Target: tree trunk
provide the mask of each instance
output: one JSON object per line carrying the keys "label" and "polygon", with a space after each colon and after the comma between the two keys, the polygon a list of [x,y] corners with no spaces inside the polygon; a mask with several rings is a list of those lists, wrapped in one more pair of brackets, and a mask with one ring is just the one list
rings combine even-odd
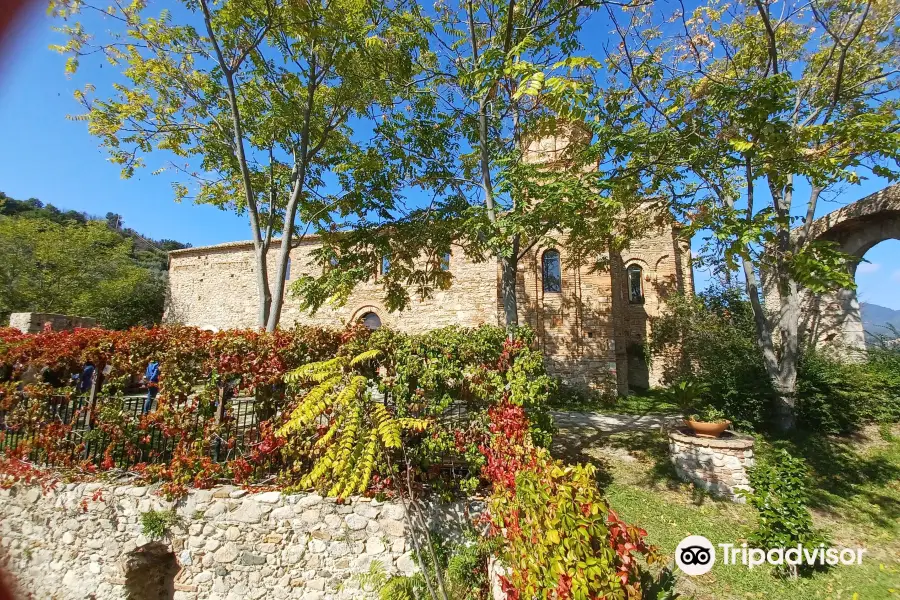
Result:
{"label": "tree trunk", "polygon": [[257,245],[255,251],[257,278],[257,283],[259,300],[257,326],[261,329],[266,327],[269,318],[272,298],[269,286],[268,275],[267,252],[268,248],[262,245]]}
{"label": "tree trunk", "polygon": [[777,395],[775,410],[775,425],[782,432],[792,431],[796,424],[795,401],[797,366],[799,359],[799,337],[798,333],[800,314],[798,286],[791,274],[788,258],[792,253],[790,218],[793,194],[793,175],[788,175],[784,184],[769,176],[768,180],[777,217],[775,245],[775,274],[780,300],[778,320],[779,342],[778,374],[772,379]]}
{"label": "tree trunk", "polygon": [[310,124],[317,86],[315,82],[317,75],[315,53],[311,51],[310,68],[310,76],[307,88],[307,95],[302,128],[300,134],[300,145],[299,152],[294,155],[296,174],[294,186],[285,211],[284,226],[276,266],[276,279],[271,312],[266,326],[267,332],[274,332],[279,323],[283,304],[288,263],[293,239],[294,226],[298,205],[305,183],[305,179],[309,158]]}
{"label": "tree trunk", "polygon": [[274,332],[279,323],[284,299],[287,269],[293,237],[293,220],[296,215],[296,201],[291,201],[286,212],[286,218],[278,253],[273,291],[271,301],[271,308],[266,326],[267,332]]}
{"label": "tree trunk", "polygon": [[796,376],[792,379],[779,379],[775,384],[776,391],[775,406],[775,419],[774,423],[778,431],[784,433],[792,431],[796,426],[796,415],[795,411],[796,397]]}
{"label": "tree trunk", "polygon": [[504,325],[511,336],[513,331],[519,324],[518,317],[516,287],[517,289],[517,276],[518,258],[520,241],[518,235],[513,238],[512,250],[509,256],[505,256],[501,255],[499,258],[501,266],[501,297],[504,314]]}
{"label": "tree trunk", "polygon": [[780,348],[779,372],[773,382],[777,395],[775,411],[775,424],[779,431],[788,432],[794,429],[796,424],[796,415],[795,411],[797,370],[800,352],[798,331],[800,315],[799,295],[796,282],[787,274],[782,273],[780,289],[781,303],[779,315]]}

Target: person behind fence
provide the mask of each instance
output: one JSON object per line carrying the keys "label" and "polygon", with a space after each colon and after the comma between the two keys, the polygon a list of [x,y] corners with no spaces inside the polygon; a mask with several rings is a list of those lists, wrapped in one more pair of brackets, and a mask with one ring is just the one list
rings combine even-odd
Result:
{"label": "person behind fence", "polygon": [[79,394],[88,393],[90,390],[95,369],[95,366],[91,360],[86,361],[78,378],[77,385],[77,390]]}
{"label": "person behind fence", "polygon": [[144,379],[147,385],[148,389],[147,395],[143,407],[142,414],[146,414],[151,410],[153,402],[157,395],[159,390],[159,380],[160,372],[159,363],[152,359],[145,372]]}

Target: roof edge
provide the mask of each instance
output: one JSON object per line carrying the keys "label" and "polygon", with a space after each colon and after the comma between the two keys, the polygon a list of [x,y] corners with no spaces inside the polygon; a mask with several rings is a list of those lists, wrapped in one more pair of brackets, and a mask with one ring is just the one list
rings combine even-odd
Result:
{"label": "roof edge", "polygon": [[[237,249],[252,248],[255,243],[251,240],[242,240],[210,245],[192,247],[169,251],[168,256],[175,257],[211,251]],[[317,240],[321,237],[316,234],[306,234],[299,243],[309,241]],[[281,238],[271,240],[270,247],[273,248],[281,247]]]}

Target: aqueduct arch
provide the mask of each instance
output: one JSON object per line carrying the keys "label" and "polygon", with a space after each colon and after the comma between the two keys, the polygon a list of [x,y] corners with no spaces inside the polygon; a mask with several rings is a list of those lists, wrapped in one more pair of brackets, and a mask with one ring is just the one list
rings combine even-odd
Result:
{"label": "aqueduct arch", "polygon": [[[810,229],[810,239],[833,241],[839,245],[840,250],[858,258],[851,268],[853,276],[865,253],[879,243],[889,239],[900,239],[900,184],[895,184],[832,212],[814,221]],[[803,299],[803,315],[801,323],[801,333],[817,344],[861,351],[865,351],[865,338],[856,291],[844,289],[821,295],[809,295]]]}

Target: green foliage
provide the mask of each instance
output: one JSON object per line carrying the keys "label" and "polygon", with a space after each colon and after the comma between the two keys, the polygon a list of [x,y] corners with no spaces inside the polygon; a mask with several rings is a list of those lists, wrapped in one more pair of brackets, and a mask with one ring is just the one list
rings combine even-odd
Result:
{"label": "green foliage", "polygon": [[541,445],[549,445],[554,425],[547,405],[557,383],[545,371],[541,352],[532,346],[534,339],[533,332],[527,328],[517,329],[515,342],[509,342],[503,328],[492,326],[466,328],[451,326],[411,337],[382,327],[367,338],[359,338],[346,349],[348,353],[359,353],[375,347],[383,354],[380,364],[385,374],[377,379],[379,390],[390,397],[398,417],[430,419],[437,425],[408,449],[408,458],[424,470],[452,456],[462,454],[476,478],[483,462],[478,446],[484,431],[486,411],[506,398],[528,411],[532,435]]}
{"label": "green foliage", "polygon": [[[85,112],[73,118],[84,120],[126,178],[154,160],[154,173],[173,168],[181,177],[173,186],[176,201],[193,192],[192,200],[247,216],[255,246],[260,308],[258,325],[272,331],[278,325],[284,294],[289,244],[275,246],[272,239],[294,240],[299,222],[311,231],[326,234],[348,223],[352,214],[369,215],[398,195],[403,175],[403,160],[393,162],[399,152],[380,152],[376,142],[354,133],[356,128],[372,131],[376,141],[393,105],[404,105],[405,94],[413,91],[414,59],[423,47],[415,16],[404,3],[387,0],[336,0],[309,2],[242,0],[185,2],[177,12],[140,2],[109,5],[79,0],[52,0],[49,11],[66,22],[60,29],[67,39],[53,48],[68,56],[66,74],[78,75],[79,58],[101,51],[119,77],[110,95],[94,97],[98,89],[88,81],[74,93]],[[109,16],[108,28],[88,31],[91,21],[80,22],[82,14],[96,11]],[[279,257],[273,271],[266,255],[277,248]]]}
{"label": "green foliage", "polygon": [[783,449],[775,451],[762,462],[750,470],[749,479],[753,492],[742,492],[749,504],[758,511],[757,526],[748,539],[751,546],[765,549],[794,547],[799,544],[814,546],[825,541],[821,533],[814,529],[811,516],[807,507],[809,499],[809,472],[805,460],[793,456]]}
{"label": "green foliage", "polygon": [[655,577],[648,571],[642,572],[642,586],[644,590],[642,600],[677,600],[682,595],[675,591],[677,580],[673,566],[662,568],[659,574]]}
{"label": "green foliage", "polygon": [[666,395],[667,399],[678,406],[683,412],[687,413],[696,408],[700,404],[702,399],[708,394],[710,387],[706,382],[690,379],[683,379],[670,386],[666,391]]}
{"label": "green foliage", "polygon": [[[801,1],[721,3],[714,0],[675,11],[683,27],[671,27],[673,12],[662,3],[611,14],[618,40],[609,62],[621,84],[608,92],[606,122],[621,124],[620,160],[671,201],[670,206],[687,224],[685,233],[703,236],[698,261],[722,274],[741,275],[747,295],[771,294],[782,297],[785,307],[796,305],[804,287],[814,293],[853,285],[848,258],[836,246],[808,234],[827,193],[855,186],[871,175],[895,181],[900,175],[900,131],[896,126],[900,112],[900,50],[896,0],[815,3],[810,9]],[[762,302],[753,302],[757,326],[752,334],[764,351],[760,356],[766,367],[758,381],[768,379],[778,393],[775,399],[779,427],[794,427],[793,397],[801,311],[783,310],[770,315]],[[759,281],[761,272],[767,277],[765,287]],[[739,420],[753,419],[745,410]]]}
{"label": "green foliage", "polygon": [[[344,303],[355,286],[371,280],[383,256],[390,256],[391,268],[373,281],[383,290],[385,304],[391,311],[409,306],[413,300],[454,285],[454,259],[447,270],[440,267],[444,254],[464,255],[477,261],[502,259],[513,266],[503,271],[504,289],[515,289],[515,264],[526,250],[559,243],[565,238],[568,257],[592,267],[598,254],[609,245],[612,229],[618,233],[641,219],[616,222],[624,207],[632,206],[639,194],[612,194],[609,182],[597,168],[602,150],[590,148],[591,135],[604,133],[594,119],[604,98],[597,92],[594,73],[600,63],[584,53],[578,38],[585,20],[600,6],[595,3],[582,3],[575,9],[563,0],[544,1],[525,10],[504,1],[488,0],[468,3],[441,3],[432,11],[416,10],[414,23],[425,34],[428,45],[417,64],[420,84],[408,103],[385,107],[389,117],[378,128],[380,153],[403,167],[407,179],[434,196],[425,208],[412,197],[373,197],[352,215],[354,230],[325,233],[323,250],[316,256],[324,268],[332,257],[340,257],[341,268],[312,273],[292,286],[307,308],[316,308],[327,302]],[[552,169],[536,163],[534,141],[557,134],[575,143],[557,145],[558,154],[538,158],[557,161]],[[508,325],[519,323],[505,306]]]}
{"label": "green foliage", "polygon": [[510,488],[498,481],[488,503],[492,529],[503,540],[498,546],[497,555],[501,562],[510,568],[511,574],[500,579],[504,589],[515,589],[523,598],[549,597],[638,599],[642,597],[642,581],[633,553],[643,553],[651,564],[657,560],[655,551],[644,542],[645,531],[624,523],[610,510],[596,484],[596,472],[592,465],[565,466],[548,458],[544,449],[536,454],[537,465],[516,472],[514,486]]}
{"label": "green foliage", "polygon": [[[719,288],[704,292],[694,297],[675,297],[670,300],[667,312],[653,321],[652,350],[664,357],[664,380],[675,382],[665,394],[673,400],[683,395],[682,385],[687,385],[690,392],[695,384],[708,387],[708,404],[720,410],[740,428],[757,429],[768,425],[768,416],[774,394],[766,376],[760,349],[754,340],[752,310],[741,292],[735,288]],[[887,422],[900,420],[900,350],[889,345],[870,348],[864,360],[851,362],[830,354],[807,348],[802,354],[798,367],[796,399],[798,427],[826,433],[850,433],[869,421]]]}
{"label": "green foliage", "polygon": [[141,513],[141,518],[142,534],[150,540],[160,539],[168,535],[169,529],[174,525],[178,523],[179,519],[174,510],[167,510],[159,511],[152,510]]}
{"label": "green foliage", "polygon": [[727,417],[726,413],[712,405],[706,405],[697,413],[691,415],[691,417],[694,421],[710,423],[720,423],[726,421]]}
{"label": "green foliage", "polygon": [[41,218],[0,216],[0,252],[6,259],[0,267],[0,312],[28,311],[56,313],[93,317],[106,327],[118,329],[136,325],[151,325],[158,322],[162,315],[166,282],[163,272],[139,266],[132,241],[107,227],[104,222],[90,221],[84,223],[68,220],[59,223]]}
{"label": "green foliage", "polygon": [[[442,540],[438,535],[432,535],[434,556],[438,565],[433,564],[431,552],[426,552],[420,557],[431,574],[436,569],[440,569],[443,588],[447,598],[451,600],[486,600],[490,597],[487,573],[487,565],[490,554],[490,544],[471,529],[464,533],[463,543],[452,543]],[[431,595],[425,577],[420,572],[410,576],[388,576],[379,561],[374,561],[368,572],[357,577],[363,589],[377,591],[379,600],[412,600],[422,598],[443,598],[438,591]]]}
{"label": "green foliage", "polygon": [[753,429],[765,424],[771,405],[773,393],[755,336],[752,310],[742,291],[733,287],[711,289],[694,296],[675,296],[669,299],[666,313],[652,320],[651,351],[664,359],[664,382],[676,382],[676,388],[686,381],[691,392],[697,391],[692,386],[699,385],[708,389],[703,395],[711,405],[725,412],[738,428]]}
{"label": "green foliage", "polygon": [[368,377],[360,373],[382,355],[378,349],[370,349],[354,356],[341,354],[332,359],[305,365],[285,376],[285,381],[290,385],[312,382],[317,385],[305,393],[285,424],[278,429],[277,434],[280,438],[302,437],[316,431],[312,447],[315,463],[311,470],[300,479],[299,488],[327,486],[329,495],[340,498],[367,490],[377,461],[382,458],[381,454],[400,448],[402,430],[422,431],[430,425],[426,419],[395,418],[384,404],[373,400]]}
{"label": "green foliage", "polygon": [[864,362],[847,362],[826,353],[811,351],[804,353],[799,366],[797,392],[798,418],[802,426],[819,432],[844,434],[852,432],[868,422],[895,422],[900,420],[900,348],[870,348]]}
{"label": "green foliage", "polygon": [[16,200],[0,191],[0,215],[18,217],[36,218],[53,222],[61,225],[74,223],[86,224],[88,220],[95,220],[86,214],[72,210],[62,211],[52,204],[45,204],[34,197],[27,200]]}

